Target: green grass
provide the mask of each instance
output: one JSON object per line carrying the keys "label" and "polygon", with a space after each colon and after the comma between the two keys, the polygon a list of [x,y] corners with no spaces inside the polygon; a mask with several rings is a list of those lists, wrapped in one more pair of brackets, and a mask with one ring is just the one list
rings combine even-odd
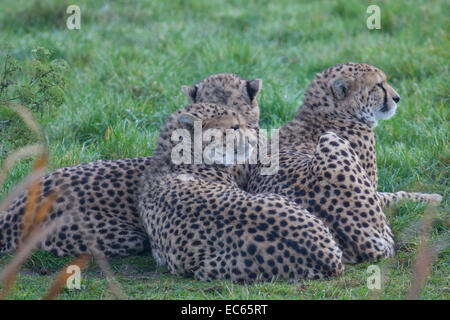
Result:
{"label": "green grass", "polygon": [[[272,1],[159,1],[149,0],[132,3],[125,1],[78,1],[82,14],[81,30],[69,31],[65,27],[67,1],[39,1],[17,0],[1,3],[0,8],[0,44],[8,42],[13,45],[13,55],[26,65],[33,47],[44,46],[51,50],[55,58],[65,58],[71,66],[66,103],[57,110],[48,110],[36,116],[46,134],[50,152],[50,169],[101,159],[117,159],[151,154],[160,129],[166,117],[187,102],[180,89],[183,84],[192,84],[213,73],[233,72],[247,78],[260,78],[264,80],[260,101],[262,127],[278,127],[294,116],[307,86],[316,73],[329,66],[346,61],[367,62],[384,70],[393,86],[402,97],[397,114],[392,120],[381,122],[376,129],[380,191],[416,191],[439,192],[444,198],[432,230],[432,242],[440,251],[420,299],[449,299],[448,232],[450,178],[449,123],[449,67],[450,43],[448,37],[450,4],[446,1],[300,1],[294,0]],[[422,204],[406,203],[387,213],[396,237],[404,244],[396,259],[380,262],[386,272],[385,286],[380,293],[372,293],[366,288],[367,265],[350,266],[342,278],[323,281],[305,281],[292,285],[284,281],[245,286],[224,282],[207,283],[172,276],[162,268],[157,268],[151,257],[143,256],[111,261],[126,294],[131,298],[172,299],[192,298],[197,299],[368,299],[372,298],[403,299],[411,283],[412,267],[418,242],[417,233],[425,208]],[[34,299],[42,297],[56,271],[67,261],[39,252],[32,257],[24,268],[10,297],[17,299]],[[35,140],[22,121],[10,112],[0,109],[0,120],[12,120],[0,129],[0,166],[8,153]],[[108,298],[105,279],[94,266],[86,271],[81,291],[64,291],[62,299],[89,299]],[[25,160],[15,166],[0,193],[0,198],[30,172],[31,160]],[[376,3],[381,7],[381,30],[366,29],[366,6]],[[0,266],[9,258],[1,257]]]}

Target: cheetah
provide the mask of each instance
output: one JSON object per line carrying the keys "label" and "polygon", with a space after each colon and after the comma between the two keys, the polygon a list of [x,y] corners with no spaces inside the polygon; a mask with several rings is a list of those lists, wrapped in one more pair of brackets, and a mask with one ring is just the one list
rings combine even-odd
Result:
{"label": "cheetah", "polygon": [[[138,158],[109,161],[101,160],[58,169],[46,175],[41,182],[39,207],[52,192],[56,192],[56,198],[44,224],[48,225],[58,217],[63,221],[52,234],[39,244],[38,249],[52,252],[55,256],[75,256],[85,253],[90,253],[93,248],[100,250],[107,256],[123,256],[139,253],[148,248],[147,238],[138,213],[136,197],[140,178],[149,164],[150,157],[138,157]],[[24,212],[28,197],[28,192],[24,192],[15,199],[5,212],[0,214],[0,252],[12,252],[16,250],[22,233],[21,229]]]}
{"label": "cheetah", "polygon": [[279,171],[274,176],[260,176],[258,168],[251,172],[247,191],[254,193],[273,192],[287,197],[304,207],[327,224],[343,252],[343,262],[354,263],[392,256],[394,252],[394,238],[381,207],[403,198],[411,198],[421,200],[441,200],[439,195],[400,193],[377,193],[377,175],[374,128],[380,119],[387,119],[395,114],[396,104],[401,99],[393,88],[387,84],[385,74],[376,67],[360,63],[346,63],[331,67],[318,74],[307,89],[303,104],[294,119],[280,128],[279,137]]}
{"label": "cheetah", "polygon": [[[203,102],[220,104],[221,105],[237,111],[245,117],[248,125],[254,129],[258,140],[255,151],[253,154],[255,160],[251,163],[257,162],[257,155],[260,154],[259,149],[267,145],[267,140],[265,135],[259,128],[259,123],[260,111],[257,99],[262,88],[262,79],[257,78],[252,80],[246,80],[235,74],[229,73],[219,73],[208,77],[193,86],[183,85],[181,89],[184,94],[188,97],[190,103],[199,103]],[[250,164],[246,163],[234,172],[236,181],[242,189],[246,189],[246,185],[248,181],[251,168]]]}
{"label": "cheetah", "polygon": [[[191,103],[204,102],[217,103],[231,108],[238,111],[245,116],[247,120],[253,127],[258,128],[258,146],[265,144],[265,136],[260,133],[258,125],[260,113],[257,98],[259,93],[262,88],[262,79],[245,80],[237,75],[229,73],[214,74],[193,86],[182,85],[182,91],[189,99]],[[332,129],[342,133],[344,137],[350,137],[351,147],[360,152],[359,156],[365,169],[376,189],[378,180],[375,150],[375,139],[373,128],[377,124],[372,119],[369,130],[366,126],[361,126],[356,122],[340,122],[333,125]],[[382,192],[378,193],[381,203],[383,207],[388,207],[404,199],[419,201],[427,201],[434,205],[439,204],[442,198],[440,195],[399,191],[394,193]],[[245,189],[249,176],[248,170],[252,167],[245,167],[245,170],[240,173],[239,177],[241,177],[240,186]],[[379,113],[380,119],[386,119],[394,115],[396,106],[389,109],[391,114]],[[399,101],[400,97],[388,84],[389,94]],[[320,124],[312,123],[307,126],[304,123],[302,126],[306,132],[313,127],[321,126]],[[349,124],[349,131],[345,134],[343,133]],[[363,137],[364,142],[358,138],[359,133]],[[294,128],[293,135],[295,140],[295,132],[296,128]],[[310,137],[303,140],[312,140]],[[363,149],[367,149],[365,153]]]}
{"label": "cheetah", "polygon": [[229,73],[221,73],[209,76],[202,81],[193,86],[184,85],[182,88],[183,93],[188,97],[191,103],[199,103],[203,102],[214,103],[229,107],[241,113],[247,120],[250,126],[257,127],[260,115],[260,111],[257,100],[260,91],[262,87],[262,80],[258,78],[253,80],[245,80],[237,75]]}
{"label": "cheetah", "polygon": [[[220,279],[227,279],[238,282],[266,281],[276,279],[318,279],[342,274],[344,268],[341,258],[342,253],[325,224],[292,201],[272,193],[250,194],[239,188],[231,173],[240,165],[225,165],[218,161],[204,161],[199,164],[175,164],[166,144],[169,140],[164,139],[162,149],[168,151],[152,158],[152,164],[143,177],[139,199],[139,210],[146,230],[149,236],[151,249],[156,261],[160,264],[167,266],[172,274],[184,276],[193,276],[197,279],[206,281]],[[162,131],[161,136],[168,135],[176,129],[184,129],[188,134],[187,139],[195,143],[195,121],[201,123],[203,139],[211,128],[223,133],[237,132],[239,145],[247,135],[250,144],[257,140],[244,115],[225,106],[208,103],[197,103],[175,112],[169,122]],[[214,141],[216,149],[225,147],[220,139]],[[230,159],[237,158],[236,149],[231,149]],[[189,150],[195,158],[195,146]],[[209,155],[205,146],[200,152]],[[176,143],[171,140],[173,150]],[[220,155],[215,159],[223,159]]]}
{"label": "cheetah", "polygon": [[[94,248],[101,251],[106,256],[126,256],[143,252],[148,249],[148,240],[137,209],[138,182],[151,162],[151,156],[134,158],[117,160],[101,160],[58,169],[46,175],[41,182],[40,206],[50,193],[57,192],[57,197],[44,224],[48,224],[64,215],[64,220],[48,238],[39,245],[39,249],[49,251],[58,256],[74,256],[89,252]],[[245,113],[249,119],[259,115],[259,109],[256,98],[261,86],[261,80],[248,81],[231,74],[219,74],[208,77],[189,89],[191,99],[200,100],[215,99],[220,96],[224,101]],[[28,192],[24,192],[15,199],[5,212],[0,212],[0,253],[16,251],[21,235],[21,228]],[[154,154],[164,151],[161,142]],[[171,138],[163,134],[159,141]],[[224,91],[213,88],[227,88]],[[236,173],[237,177],[244,175]],[[228,82],[228,86],[222,85]]]}

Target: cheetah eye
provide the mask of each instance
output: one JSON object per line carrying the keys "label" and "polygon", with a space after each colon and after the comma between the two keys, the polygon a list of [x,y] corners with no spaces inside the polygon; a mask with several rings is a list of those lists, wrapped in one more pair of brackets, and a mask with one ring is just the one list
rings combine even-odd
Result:
{"label": "cheetah eye", "polygon": [[376,85],[381,88],[383,87],[383,83],[381,82],[379,83],[376,84]]}
{"label": "cheetah eye", "polygon": [[233,125],[232,129],[235,130],[239,130],[239,126],[240,125],[236,124],[234,125]]}

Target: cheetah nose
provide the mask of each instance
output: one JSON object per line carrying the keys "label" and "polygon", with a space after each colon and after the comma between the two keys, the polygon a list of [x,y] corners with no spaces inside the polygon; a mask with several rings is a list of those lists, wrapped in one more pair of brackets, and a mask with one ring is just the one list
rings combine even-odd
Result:
{"label": "cheetah nose", "polygon": [[400,101],[400,97],[398,96],[394,96],[393,99],[395,103],[398,103]]}

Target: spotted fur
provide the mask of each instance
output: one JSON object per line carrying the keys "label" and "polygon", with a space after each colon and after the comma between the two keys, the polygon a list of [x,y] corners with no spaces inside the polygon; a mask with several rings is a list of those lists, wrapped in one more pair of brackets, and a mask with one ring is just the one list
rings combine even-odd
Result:
{"label": "spotted fur", "polygon": [[[297,142],[297,136],[299,132],[306,135],[301,143],[312,142],[306,147],[311,149],[318,138],[317,128],[321,128],[322,133],[328,130],[338,133],[350,141],[351,145],[357,152],[365,171],[376,188],[378,180],[375,150],[375,138],[373,129],[379,119],[387,119],[395,114],[396,104],[400,98],[393,88],[386,83],[386,77],[382,71],[372,66],[361,64],[349,63],[327,69],[314,80],[307,94],[303,108],[305,114],[299,115],[295,118],[303,117],[304,121],[299,125],[293,122],[292,133],[289,124],[283,127],[285,134],[282,143],[293,144]],[[221,104],[238,111],[245,116],[251,126],[257,131],[260,112],[257,99],[262,83],[262,79],[245,80],[234,74],[223,73],[213,75],[193,86],[183,86],[183,91],[189,98],[191,102],[208,102]],[[425,201],[437,206],[443,198],[437,194],[415,193],[401,191],[393,193],[377,192],[383,207],[389,207],[402,200]],[[351,106],[346,102],[336,107],[333,98],[347,90],[358,89],[357,85],[364,89],[371,88],[366,91],[360,89],[359,105]],[[247,190],[250,166],[244,166],[239,174],[239,186]],[[321,109],[330,105],[337,108],[331,112],[316,112],[313,117],[305,115],[309,105],[314,110]],[[333,86],[327,81],[336,77],[336,73],[332,73],[338,69],[342,72],[341,77],[335,81]],[[265,143],[265,136],[258,131],[258,147]],[[374,73],[366,79],[357,79],[359,75],[367,72]],[[329,96],[324,98],[320,90],[326,89]],[[335,111],[342,115],[335,120],[329,121],[335,116]],[[383,79],[384,84],[375,82]],[[326,123],[325,127],[322,122]]]}
{"label": "spotted fur", "polygon": [[[229,73],[221,73],[209,76],[200,82],[192,86],[182,86],[182,91],[189,99],[191,103],[216,103],[234,110],[238,111],[241,115],[245,117],[249,127],[253,129],[258,137],[257,149],[266,145],[266,137],[259,129],[259,121],[260,111],[257,99],[262,88],[262,79],[247,80],[243,79],[237,75]],[[249,178],[250,170],[250,165],[245,164],[235,171],[236,178],[238,183],[241,188],[245,189]],[[254,157],[258,155],[260,150],[255,150]]]}
{"label": "spotted fur", "polygon": [[[61,223],[54,232],[47,237],[39,246],[40,249],[49,251],[59,256],[75,256],[96,249],[100,250],[107,256],[123,256],[143,251],[148,245],[146,234],[141,222],[137,209],[137,193],[139,180],[149,164],[150,157],[139,157],[139,158],[110,161],[102,160],[58,169],[46,175],[41,182],[40,206],[50,193],[56,192],[57,197],[44,224],[49,224],[57,218],[61,217]],[[22,233],[21,227],[24,211],[28,196],[26,192],[16,198],[6,211],[0,214],[0,252],[10,252],[15,251]]]}
{"label": "spotted fur", "polygon": [[[192,275],[201,280],[229,279],[242,282],[283,278],[310,278],[314,279],[341,274],[344,268],[341,259],[341,253],[324,223],[294,203],[279,195],[268,193],[253,195],[240,189],[234,178],[233,172],[237,167],[204,164],[194,165],[175,165],[171,160],[171,154],[161,154],[159,158],[152,158],[153,164],[143,177],[139,205],[145,227],[149,235],[152,252],[158,262],[167,266],[173,274],[188,276]],[[244,117],[224,106],[203,103],[191,105],[181,112],[187,112],[202,120],[203,128],[209,128],[216,117],[222,118],[224,114],[230,116],[227,121],[215,121],[213,127],[222,131],[234,127],[238,121],[240,131],[246,131],[249,127]],[[169,124],[162,131],[167,134],[177,128]],[[183,122],[170,121],[171,124]],[[169,150],[164,144],[163,150]]]}
{"label": "spotted fur", "polygon": [[257,98],[262,86],[262,79],[245,80],[234,74],[229,73],[213,74],[193,86],[182,86],[182,90],[189,99],[191,103],[198,103],[205,102],[214,103],[229,107],[241,113],[247,120],[250,126],[254,127],[258,125],[260,110],[257,102]]}
{"label": "spotted fur", "polygon": [[[147,237],[136,208],[137,202],[138,183],[150,163],[151,157],[140,157],[136,158],[108,161],[102,160],[59,169],[46,175],[42,182],[41,203],[50,192],[57,191],[58,197],[53,205],[45,224],[49,224],[58,217],[65,216],[55,232],[40,244],[40,249],[50,251],[59,256],[73,256],[88,252],[94,248],[101,251],[107,256],[125,256],[144,251],[148,246]],[[211,75],[195,86],[196,95],[190,94],[191,99],[200,101],[204,99],[220,99],[244,112],[249,120],[260,115],[256,100],[261,84],[260,80],[247,81],[231,74]],[[24,210],[27,199],[27,192],[23,192],[9,207],[6,212],[0,214],[0,252],[15,252],[21,233],[21,227]],[[245,182],[247,171],[236,172],[236,178]],[[164,152],[161,142],[154,154]],[[171,138],[163,133],[159,141]]]}
{"label": "spotted fur", "polygon": [[253,193],[272,192],[286,196],[305,207],[308,211],[321,218],[329,227],[343,252],[343,260],[349,264],[394,255],[394,240],[382,207],[402,198],[413,196],[423,200],[422,195],[399,192],[394,194],[377,192],[377,175],[374,128],[380,119],[387,119],[395,114],[396,104],[401,98],[387,83],[385,74],[375,67],[366,64],[346,63],[329,68],[318,74],[307,90],[302,106],[293,120],[280,128],[280,170],[275,176],[261,176],[258,169],[252,172],[248,186],[248,190]]}

